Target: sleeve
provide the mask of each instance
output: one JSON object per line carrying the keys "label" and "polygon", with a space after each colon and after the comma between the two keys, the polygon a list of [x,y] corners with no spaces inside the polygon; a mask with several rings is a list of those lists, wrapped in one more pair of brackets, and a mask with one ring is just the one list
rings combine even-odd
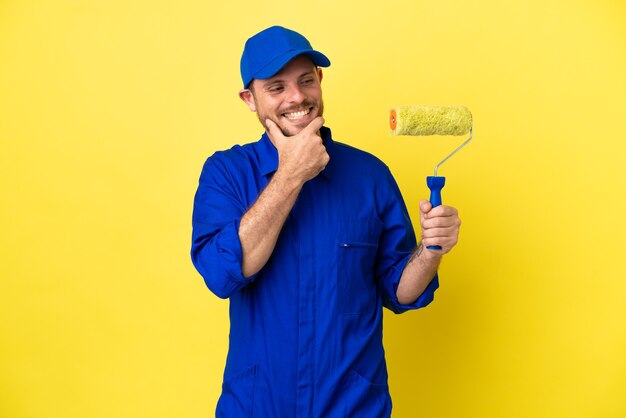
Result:
{"label": "sleeve", "polygon": [[248,278],[244,277],[241,269],[242,251],[238,233],[240,221],[247,209],[235,190],[232,178],[226,169],[224,164],[220,164],[219,158],[215,155],[208,159],[203,168],[198,187],[194,200],[192,223],[193,228],[192,237],[191,257],[194,265],[203,278],[208,288],[216,295],[221,298],[227,298],[247,284],[253,281],[257,275]]}
{"label": "sleeve", "polygon": [[385,202],[380,212],[383,223],[383,229],[379,244],[379,250],[376,262],[376,274],[378,286],[383,298],[383,305],[397,314],[427,306],[434,298],[434,292],[440,286],[437,273],[423,292],[413,304],[405,305],[399,303],[396,293],[403,271],[417,245],[415,235],[407,209],[399,189],[393,177],[386,167],[386,182],[378,191],[380,201]]}

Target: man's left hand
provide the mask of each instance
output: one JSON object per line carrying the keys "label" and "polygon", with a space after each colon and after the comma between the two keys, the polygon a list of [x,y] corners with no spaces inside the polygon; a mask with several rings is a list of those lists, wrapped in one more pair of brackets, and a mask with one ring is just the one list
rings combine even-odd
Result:
{"label": "man's left hand", "polygon": [[[424,251],[427,251],[441,255],[448,253],[455,246],[458,241],[459,231],[461,223],[457,209],[453,207],[441,205],[433,208],[430,202],[426,200],[421,200],[419,204],[420,212],[420,222],[422,230],[421,236],[424,247]],[[442,250],[426,250],[427,246],[440,246]]]}

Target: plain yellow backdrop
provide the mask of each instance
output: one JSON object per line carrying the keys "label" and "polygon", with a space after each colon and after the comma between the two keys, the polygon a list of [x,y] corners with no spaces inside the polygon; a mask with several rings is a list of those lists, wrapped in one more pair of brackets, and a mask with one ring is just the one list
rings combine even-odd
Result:
{"label": "plain yellow backdrop", "polygon": [[475,140],[439,170],[447,179],[443,202],[458,207],[463,222],[460,245],[444,259],[436,301],[426,309],[398,316],[385,312],[385,342],[395,417],[626,417],[626,269],[624,265],[626,197],[626,3],[620,0],[437,1],[403,0],[392,2],[241,2],[117,0],[0,1],[0,417],[12,418],[211,417],[220,389],[228,335],[228,302],[213,297],[191,265],[189,255],[192,201],[202,164],[214,151],[258,139],[261,133],[257,120],[238,99],[240,54],[246,38],[269,25],[280,24],[302,32],[333,61],[323,80],[327,122],[337,139],[380,156],[394,173],[417,225],[417,202],[429,194],[424,182],[436,163],[459,143],[460,138],[395,138],[388,136],[387,109],[398,104],[465,104],[473,111]]}

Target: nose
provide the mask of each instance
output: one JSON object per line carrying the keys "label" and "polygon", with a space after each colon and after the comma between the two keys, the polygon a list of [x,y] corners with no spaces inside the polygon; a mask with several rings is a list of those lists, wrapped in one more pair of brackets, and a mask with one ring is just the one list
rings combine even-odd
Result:
{"label": "nose", "polygon": [[295,103],[299,103],[303,102],[306,97],[307,96],[303,93],[298,84],[294,84],[289,87],[287,91],[287,97],[289,101]]}

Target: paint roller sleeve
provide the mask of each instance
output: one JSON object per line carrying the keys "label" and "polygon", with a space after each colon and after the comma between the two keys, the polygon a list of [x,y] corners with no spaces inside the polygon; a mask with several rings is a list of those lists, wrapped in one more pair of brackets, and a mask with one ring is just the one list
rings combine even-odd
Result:
{"label": "paint roller sleeve", "polygon": [[417,136],[434,135],[462,135],[468,133],[472,127],[472,115],[468,108],[464,106],[433,106],[414,105],[410,106],[399,106],[391,110],[390,119],[391,135]]}

